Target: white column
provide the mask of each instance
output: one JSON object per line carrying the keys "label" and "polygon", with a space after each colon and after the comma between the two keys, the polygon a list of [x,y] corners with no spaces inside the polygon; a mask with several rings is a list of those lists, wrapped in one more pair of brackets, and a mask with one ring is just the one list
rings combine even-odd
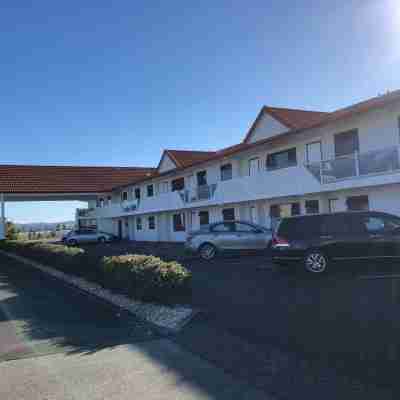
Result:
{"label": "white column", "polygon": [[4,195],[2,192],[0,195],[1,210],[0,221],[0,240],[5,239],[6,228],[5,221],[5,206]]}

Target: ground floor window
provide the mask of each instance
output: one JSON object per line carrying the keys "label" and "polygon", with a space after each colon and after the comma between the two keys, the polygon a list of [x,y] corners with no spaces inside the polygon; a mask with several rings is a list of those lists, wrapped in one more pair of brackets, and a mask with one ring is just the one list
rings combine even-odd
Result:
{"label": "ground floor window", "polygon": [[209,225],[209,212],[207,211],[200,211],[199,213],[199,217],[200,227]]}
{"label": "ground floor window", "polygon": [[305,203],[305,210],[306,214],[318,214],[319,212],[319,200],[306,200]]}
{"label": "ground floor window", "polygon": [[185,231],[185,215],[184,213],[180,213],[178,214],[174,214],[173,217],[173,228],[174,232],[178,232]]}
{"label": "ground floor window", "polygon": [[363,195],[359,196],[351,196],[347,198],[347,206],[348,210],[355,211],[368,211],[369,209],[369,200],[367,195]]}
{"label": "ground floor window", "polygon": [[301,211],[300,203],[299,202],[295,202],[293,203],[279,204],[275,204],[270,206],[270,210],[271,228],[274,229],[276,225],[278,219],[291,216],[300,215]]}
{"label": "ground floor window", "polygon": [[257,219],[256,208],[255,206],[251,206],[250,209],[250,221],[253,223],[257,223]]}
{"label": "ground floor window", "polygon": [[148,229],[151,230],[155,230],[155,217],[153,216],[149,216],[148,219]]}
{"label": "ground floor window", "polygon": [[142,221],[141,217],[137,217],[136,220],[136,230],[138,231],[142,230]]}
{"label": "ground floor window", "polygon": [[328,200],[329,207],[329,211],[330,213],[334,213],[334,212],[338,211],[338,199],[334,198]]}
{"label": "ground floor window", "polygon": [[227,208],[222,210],[223,221],[230,221],[235,220],[235,209],[233,208]]}

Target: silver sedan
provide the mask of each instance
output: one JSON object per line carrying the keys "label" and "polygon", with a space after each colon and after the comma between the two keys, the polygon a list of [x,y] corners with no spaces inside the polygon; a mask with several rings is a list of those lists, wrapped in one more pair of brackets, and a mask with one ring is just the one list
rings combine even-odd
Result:
{"label": "silver sedan", "polygon": [[225,251],[258,250],[266,250],[270,245],[272,237],[272,231],[266,228],[244,221],[226,221],[212,224],[197,231],[189,233],[186,240],[185,248],[193,252],[197,252],[204,260],[210,260],[214,258],[218,252]]}
{"label": "silver sedan", "polygon": [[103,232],[90,231],[86,230],[74,230],[76,231],[71,231],[66,235],[62,239],[63,242],[68,245],[76,245],[80,243],[91,243],[96,242],[103,243],[112,241],[115,237],[113,235]]}

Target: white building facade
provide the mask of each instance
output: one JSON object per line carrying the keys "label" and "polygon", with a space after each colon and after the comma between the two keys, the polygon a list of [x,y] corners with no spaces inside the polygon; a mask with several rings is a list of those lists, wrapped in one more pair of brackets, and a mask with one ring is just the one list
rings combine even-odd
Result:
{"label": "white building facade", "polygon": [[188,232],[217,221],[236,219],[251,221],[270,228],[278,218],[284,216],[348,210],[380,210],[400,215],[400,92],[393,92],[332,113],[324,113],[264,107],[241,144],[214,152],[164,151],[156,172],[149,177],[98,195],[97,200],[89,201],[88,210],[77,213],[77,220],[86,219],[92,224],[96,221],[99,230],[109,232],[130,240],[145,241],[184,241]]}

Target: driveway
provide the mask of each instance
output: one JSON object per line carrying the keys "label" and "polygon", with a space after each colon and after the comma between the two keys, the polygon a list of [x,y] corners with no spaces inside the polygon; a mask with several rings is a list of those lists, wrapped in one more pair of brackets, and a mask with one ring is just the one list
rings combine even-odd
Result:
{"label": "driveway", "polygon": [[266,394],[234,379],[227,373],[183,349],[168,338],[163,338],[148,325],[125,313],[120,314],[118,309],[88,297],[36,270],[4,257],[0,256],[0,399],[7,399],[103,399],[169,399],[173,398],[188,399],[268,399]]}
{"label": "driveway", "polygon": [[204,315],[188,327],[179,335],[178,340],[181,344],[220,365],[257,386],[286,398],[295,398],[299,392],[303,398],[391,398],[399,388],[397,374],[399,364],[398,349],[399,345],[400,279],[375,279],[375,274],[393,273],[393,266],[375,265],[351,265],[339,267],[335,273],[325,277],[318,277],[276,269],[265,256],[220,258],[210,263],[194,260],[184,264],[193,271],[194,304],[205,311]]}

